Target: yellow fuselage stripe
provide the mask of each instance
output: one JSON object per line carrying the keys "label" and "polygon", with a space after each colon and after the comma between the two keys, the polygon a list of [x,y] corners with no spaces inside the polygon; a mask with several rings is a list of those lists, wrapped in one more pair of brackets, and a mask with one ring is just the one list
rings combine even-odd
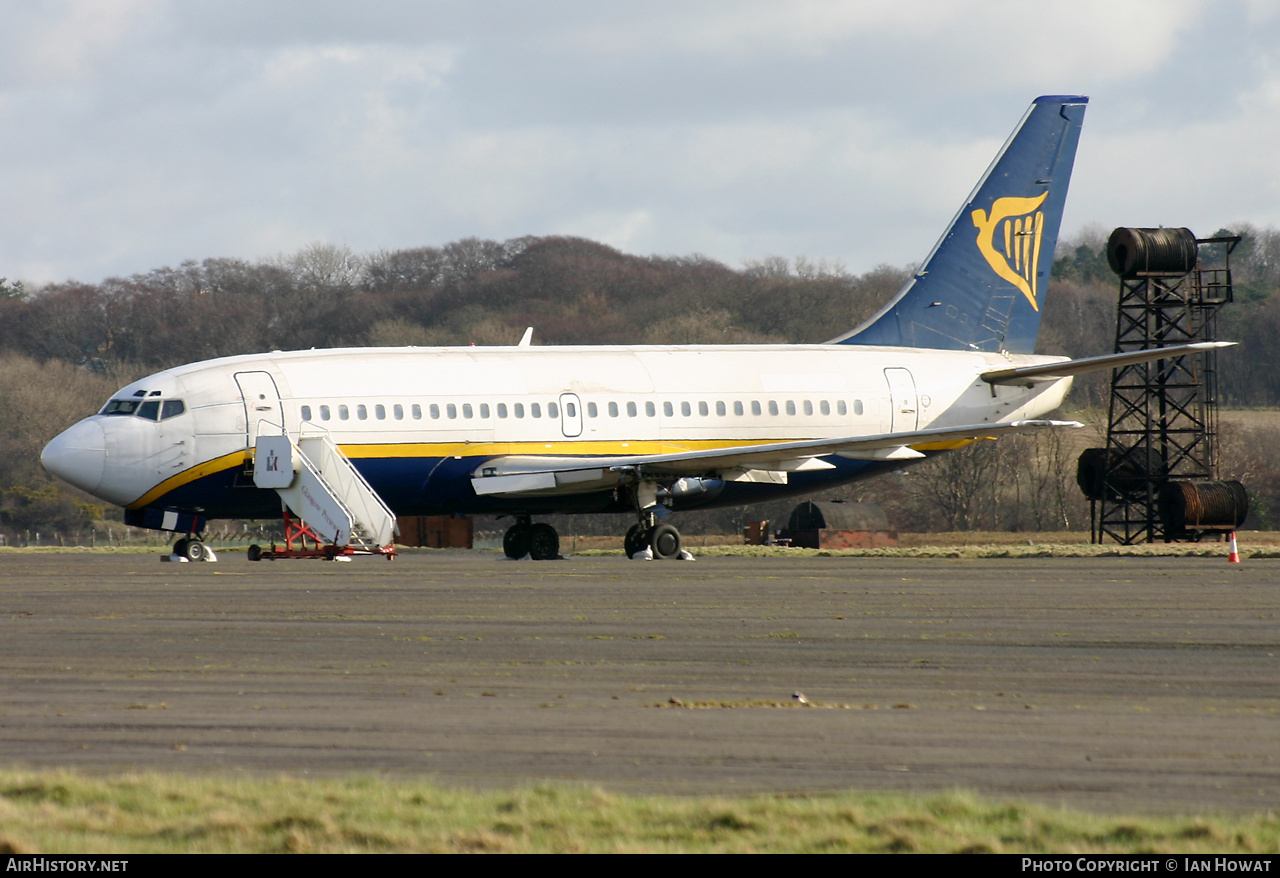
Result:
{"label": "yellow fuselage stripe", "polygon": [[[436,442],[369,444],[342,444],[339,449],[350,459],[480,457],[523,455],[556,456],[654,454],[755,445],[779,440],[740,441],[736,440],[692,440],[676,442],[644,440],[627,442],[615,441],[505,442]],[[129,504],[129,508],[140,508],[150,505],[169,492],[204,477],[237,467],[247,466],[252,461],[249,451],[237,451],[202,463],[166,479]]]}
{"label": "yellow fuselage stripe", "polygon": [[[681,440],[519,442],[460,442],[365,444],[344,444],[339,448],[350,459],[424,458],[520,456],[599,456],[668,454],[689,451],[742,448],[788,440],[768,439],[746,441],[736,440]],[[173,490],[205,477],[249,464],[251,457],[246,449],[206,461],[162,481],[128,506],[133,509],[146,507]],[[962,439],[941,442],[919,443],[910,447],[920,451],[947,450],[963,447],[976,440]]]}
{"label": "yellow fuselage stripe", "polygon": [[237,466],[244,466],[250,457],[246,451],[237,451],[196,465],[164,480],[136,500],[129,504],[127,508],[136,509],[145,507],[169,492],[204,477],[218,473]]}

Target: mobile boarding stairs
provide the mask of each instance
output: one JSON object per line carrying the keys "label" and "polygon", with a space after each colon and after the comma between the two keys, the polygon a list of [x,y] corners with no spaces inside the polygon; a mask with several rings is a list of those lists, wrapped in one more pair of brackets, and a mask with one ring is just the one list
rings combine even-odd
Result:
{"label": "mobile boarding stairs", "polygon": [[394,514],[327,434],[300,436],[296,444],[283,432],[274,435],[259,433],[254,447],[253,476],[255,487],[276,490],[282,501],[285,532],[284,548],[249,546],[248,560],[299,558],[334,560],[359,554],[382,555],[391,560],[396,555],[393,539],[399,533]]}

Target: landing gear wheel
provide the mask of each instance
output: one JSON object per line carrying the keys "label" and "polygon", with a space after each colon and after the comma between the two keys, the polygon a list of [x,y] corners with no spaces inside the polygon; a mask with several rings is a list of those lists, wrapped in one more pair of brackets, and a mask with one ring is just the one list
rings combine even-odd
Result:
{"label": "landing gear wheel", "polygon": [[629,529],[624,539],[624,552],[629,559],[648,545],[648,529],[637,523]]}
{"label": "landing gear wheel", "polygon": [[529,553],[534,560],[554,560],[559,558],[559,537],[554,527],[546,523],[536,523],[529,528]]}
{"label": "landing gear wheel", "polygon": [[505,532],[503,539],[503,547],[505,555],[512,559],[520,559],[531,553],[531,540],[532,527],[525,524],[515,524]]}
{"label": "landing gear wheel", "polygon": [[172,554],[179,557],[186,557],[187,548],[190,541],[186,538],[179,538],[174,544],[171,550]]}
{"label": "landing gear wheel", "polygon": [[263,552],[262,548],[255,544],[249,546],[247,550],[247,559],[252,562],[257,562],[261,560]]}
{"label": "landing gear wheel", "polygon": [[188,539],[180,542],[185,542],[185,546],[182,550],[180,554],[192,562],[206,561],[208,552],[203,542],[197,539]]}
{"label": "landing gear wheel", "polygon": [[655,559],[674,560],[679,558],[682,546],[680,534],[676,528],[669,524],[657,524],[649,533],[649,544],[653,551]]}

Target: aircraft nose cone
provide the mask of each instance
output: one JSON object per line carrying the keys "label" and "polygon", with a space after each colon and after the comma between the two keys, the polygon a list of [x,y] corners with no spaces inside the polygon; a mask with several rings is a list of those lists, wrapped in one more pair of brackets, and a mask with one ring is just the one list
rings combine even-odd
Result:
{"label": "aircraft nose cone", "polygon": [[41,464],[47,471],[77,487],[92,493],[102,482],[105,467],[106,447],[104,431],[97,421],[83,420],[61,433],[47,444],[41,454]]}

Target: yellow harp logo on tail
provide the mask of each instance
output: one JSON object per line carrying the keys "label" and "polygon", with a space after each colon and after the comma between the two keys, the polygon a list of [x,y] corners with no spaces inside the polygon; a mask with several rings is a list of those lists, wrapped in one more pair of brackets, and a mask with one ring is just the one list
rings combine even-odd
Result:
{"label": "yellow harp logo on tail", "polygon": [[1022,292],[1034,309],[1038,311],[1036,267],[1039,259],[1044,220],[1044,215],[1038,209],[1048,195],[1047,191],[1036,197],[1001,197],[993,203],[989,214],[979,208],[971,213],[972,222],[978,230],[977,247],[998,276],[1012,284]]}

